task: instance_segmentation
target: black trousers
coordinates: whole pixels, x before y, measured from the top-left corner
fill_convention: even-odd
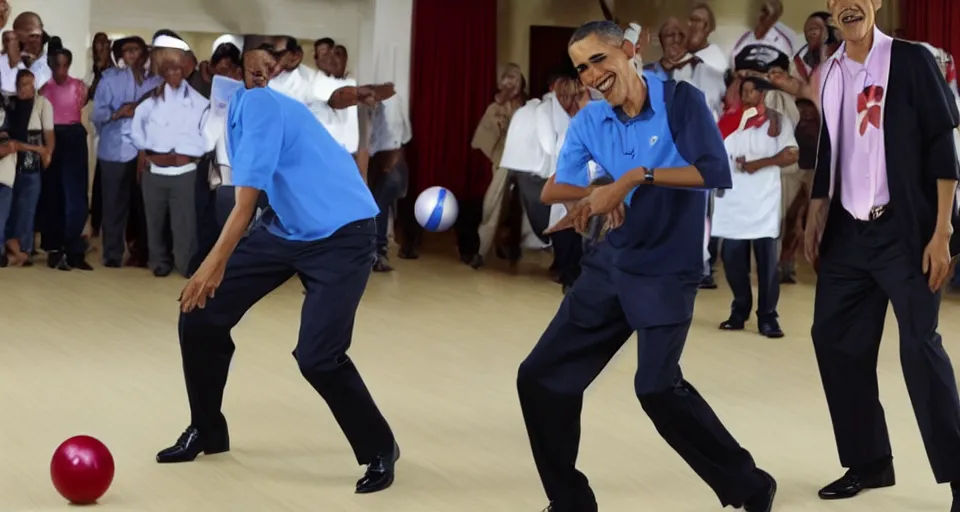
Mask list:
[[[756,260],[758,279],[758,301],[757,315],[760,320],[778,317],[777,308],[780,294],[778,268],[778,251],[777,238],[764,238],[753,240],[723,239],[721,254],[726,279],[734,296],[731,308],[731,319],[746,321],[750,316],[753,305],[753,296],[750,276],[751,264],[751,247]]]
[[[581,261],[583,254],[583,237],[572,229],[567,229],[549,235],[554,253],[554,262],[552,268],[556,273],[559,282],[566,286],[572,286],[581,273]]]
[[[898,322],[901,364],[908,391],[935,479],[940,483],[960,481],[960,401],[953,369],[937,329],[941,294],[931,292],[920,262],[908,257],[897,228],[896,211],[889,211],[872,223],[854,220],[839,204],[833,204],[822,246],[815,300],[812,334],[816,356],[832,421],[841,464],[845,467],[859,467],[892,455],[883,408],[879,400],[877,376],[877,360],[888,304],[892,306]]]
[[[195,200],[196,206],[197,250],[189,266],[189,271],[191,275],[197,270],[215,244],[220,234],[220,229],[217,222],[216,207],[216,192],[210,188],[209,174],[208,169],[210,168],[212,156],[207,155],[199,161],[196,176],[196,185]]]
[[[306,289],[299,338],[294,354],[302,374],[327,403],[353,449],[359,464],[368,464],[377,454],[392,453],[394,441],[392,431],[373,400],[356,367],[347,354],[351,343],[355,315],[375,259],[374,219],[347,224],[328,238],[312,242],[289,241],[273,236],[262,222],[242,241],[229,261],[222,284],[205,308],[181,315],[179,329],[184,372],[191,413],[191,424],[203,432],[219,432],[227,426],[220,410],[230,362],[235,349],[230,331],[255,303],[294,276],[298,276]]]
[[[598,508],[586,477],[575,468],[580,440],[580,419],[584,392],[633,333],[637,332],[639,361],[634,384],[641,406],[665,440],[715,492],[723,505],[741,506],[767,484],[758,472],[750,453],[739,445],[695,388],[682,378],[679,362],[689,328],[699,277],[684,279],[675,276],[618,282],[623,277],[610,270],[610,261],[595,247],[591,247],[583,259],[581,276],[565,297],[555,317],[531,353],[518,369],[518,392],[535,462],[547,496],[556,512],[591,512]],[[666,325],[635,321],[639,307],[658,308],[648,300],[661,294],[667,297],[663,302],[671,311],[653,311],[653,316],[663,316],[667,322],[682,318],[687,320]]]
[[[100,160],[98,159],[95,166],[94,175],[90,200],[90,220],[92,232],[95,236],[99,234],[102,224],[102,174]]]
[[[71,257],[82,258],[86,251],[86,243],[83,237],[83,231],[86,223],[89,207],[87,190],[89,175],[87,132],[82,124],[55,125],[56,148],[53,155],[50,168],[42,173],[42,188],[40,204],[44,214],[41,229],[41,247],[46,252],[63,251]]]

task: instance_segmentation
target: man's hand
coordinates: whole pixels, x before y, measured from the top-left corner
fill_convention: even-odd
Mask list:
[[[807,215],[807,219],[804,234],[804,251],[806,259],[816,268],[818,267],[820,254],[819,255],[820,244],[829,209],[829,199],[812,199],[808,208]]]
[[[621,182],[615,182],[608,185],[604,185],[594,188],[586,200],[589,204],[589,207],[592,215],[604,215],[612,212],[623,204],[629,191]]]
[[[543,235],[549,235],[561,231],[572,228],[578,233],[582,234],[587,231],[590,219],[595,215],[593,212],[588,199],[584,199],[572,207],[568,208],[568,213],[553,226],[544,231]],[[625,207],[622,203],[605,216],[606,230],[611,230],[619,228],[623,224],[625,217]]]
[[[223,279],[226,267],[227,259],[220,257],[215,253],[211,252],[187,284],[181,294],[180,300],[182,313],[189,313],[198,307],[204,310],[208,299],[213,298],[216,290],[220,285]]]
[[[112,115],[111,119],[115,121],[116,120],[124,118],[130,118],[134,116],[136,105],[135,103],[127,103],[122,106]]]
[[[936,293],[943,285],[949,273],[951,260],[949,252],[949,245],[951,233],[947,232],[936,232],[924,250],[922,267],[923,273],[928,275],[928,284],[932,292]]]
[[[758,161],[754,161],[748,162],[744,161],[741,166],[742,170],[750,174],[756,173],[758,171],[763,168]]]

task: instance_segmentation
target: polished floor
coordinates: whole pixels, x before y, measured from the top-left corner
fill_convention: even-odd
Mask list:
[[[535,512],[546,506],[529,453],[514,387],[516,367],[536,341],[561,299],[560,289],[544,278],[545,257],[535,254],[512,273],[502,267],[473,271],[446,254],[396,262],[397,272],[373,276],[359,314],[352,355],[396,432],[404,452],[393,489],[371,496],[352,495],[353,482],[362,474],[323,402],[301,378],[289,351],[295,343],[302,296],[297,282],[289,283],[255,307],[234,331],[238,346],[225,401],[234,451],[183,465],[155,465],[154,453],[174,440],[188,421],[176,335],[177,300],[182,278],[157,279],[142,269],[63,273],[43,267],[0,270],[0,512],[36,512],[70,510],[50,485],[48,464],[54,447],[68,436],[85,433],[102,439],[112,449],[118,467],[114,485],[95,510],[143,512],[248,512],[315,511],[338,512]],[[700,389],[736,436],[781,483],[777,512],[947,512],[950,490],[934,484],[907,397],[898,362],[896,326],[891,312],[878,372],[895,451],[898,486],[845,502],[825,503],[816,498],[817,487],[840,474],[808,333],[811,321],[812,276],[803,273],[801,284],[784,288],[780,308],[787,337],[773,342],[751,332],[721,333],[715,327],[727,314],[729,290],[703,291],[683,362],[686,376]],[[636,347],[630,343],[589,391],[585,406],[581,466],[592,480],[603,512],[702,512],[720,509],[713,494],[658,437],[632,394]],[[948,347],[960,360],[960,304],[948,301],[943,307],[941,327]]]

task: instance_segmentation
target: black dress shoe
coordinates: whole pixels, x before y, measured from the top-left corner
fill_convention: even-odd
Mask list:
[[[172,272],[173,268],[167,265],[161,265],[153,270],[153,276],[160,278],[169,276]]]
[[[719,329],[729,331],[737,331],[744,330],[745,326],[745,322],[736,318],[732,317],[720,324]]]
[[[744,503],[743,510],[746,512],[771,512],[777,489],[777,482],[770,474],[758,469],[756,471],[769,483],[761,491]]]
[[[772,318],[759,321],[759,330],[760,334],[768,338],[775,339],[784,337],[784,333],[781,328],[777,319]]]
[[[84,255],[80,255],[75,257],[67,257],[67,263],[71,268],[83,271],[93,271],[94,269],[86,260]]]
[[[162,464],[188,462],[195,460],[200,453],[211,455],[229,451],[229,437],[226,432],[220,436],[216,436],[212,439],[205,441],[196,428],[188,427],[178,439],[174,445],[159,452],[156,457],[157,462]]]
[[[864,490],[890,487],[895,485],[895,471],[891,463],[880,471],[868,473],[852,469],[847,471],[844,476],[821,489],[818,494],[821,499],[828,500],[848,499],[854,497]]]
[[[104,262],[104,266],[107,268],[121,268],[122,266],[121,262],[117,260],[111,259],[106,259]]]
[[[703,277],[699,285],[699,289],[717,289],[718,287],[717,283],[712,275],[708,275]]]
[[[394,481],[395,475],[395,465],[400,457],[400,451],[398,445],[394,444],[392,453],[378,455],[368,466],[364,475],[356,484],[356,494],[366,494],[378,492],[386,489],[390,487]]]

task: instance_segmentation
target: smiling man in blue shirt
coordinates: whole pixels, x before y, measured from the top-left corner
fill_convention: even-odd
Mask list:
[[[739,445],[694,387],[683,379],[679,362],[693,315],[694,302],[703,267],[704,222],[707,190],[731,187],[731,173],[721,137],[702,93],[690,84],[665,81],[648,72],[639,76],[632,61],[636,50],[613,22],[591,22],[581,27],[571,39],[569,53],[584,85],[600,91],[606,100],[589,103],[571,122],[554,177],[544,188],[543,201],[570,203],[570,214],[553,229],[563,229],[572,225],[583,231],[589,217],[622,211],[603,241],[590,247],[582,262],[582,275],[563,301],[556,316],[519,370],[518,389],[533,453],[552,512],[596,512],[597,502],[585,476],[576,469],[583,392],[635,331],[638,338],[639,365],[634,388],[643,408],[663,437],[716,493],[722,505],[754,512],[770,512],[776,490],[774,478],[757,468],[749,452]],[[615,181],[611,184],[591,187],[587,163],[595,160]]]
[[[234,346],[230,331],[255,303],[296,275],[306,288],[299,339],[294,355],[305,378],[325,400],[352,447],[359,464],[368,466],[364,477],[357,482],[356,493],[373,493],[391,486],[399,452],[392,433],[347,353],[351,340],[355,315],[375,259],[375,217],[379,211],[351,155],[339,145],[304,104],[266,87],[277,65],[269,49],[255,49],[244,55],[245,86],[230,101],[227,136],[237,201],[215,246],[189,282],[181,295],[180,342],[192,423],[174,445],[157,454],[159,463],[189,462],[202,453],[211,454],[229,451],[227,424],[220,408]],[[247,237],[243,237],[262,190],[269,196],[270,207]]]

